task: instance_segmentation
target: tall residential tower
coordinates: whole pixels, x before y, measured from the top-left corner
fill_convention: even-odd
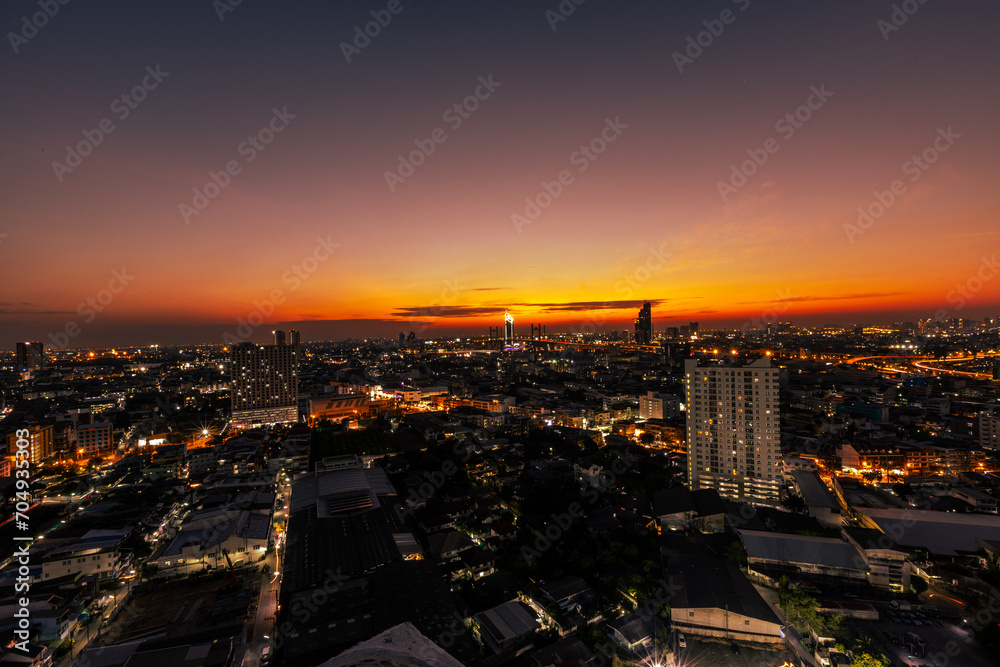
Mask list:
[[[779,499],[779,485],[781,476],[779,394],[779,369],[772,366],[770,357],[763,357],[746,365],[718,364],[701,364],[695,359],[686,359],[685,366],[689,487],[693,490],[712,488],[724,496],[753,502],[776,503]]]
[[[232,383],[231,403],[232,407],[232,421],[235,426],[247,426],[285,422],[296,422],[298,418],[297,373],[298,349],[298,334],[293,335],[293,344],[286,344],[284,332],[274,332],[275,344],[262,346],[250,343],[242,343],[233,347],[231,353]]]

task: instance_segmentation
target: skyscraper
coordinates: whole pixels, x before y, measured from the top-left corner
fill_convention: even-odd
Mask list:
[[[504,333],[504,344],[511,344],[514,338],[513,327],[513,319],[511,315],[507,312],[505,312],[504,317],[505,326]]]
[[[634,322],[635,326],[635,342],[638,344],[651,344],[653,339],[653,332],[651,312],[651,302],[645,301]]]
[[[702,365],[695,359],[685,359],[688,460],[688,479],[691,490],[714,488],[723,496],[755,502],[774,503],[778,501],[781,471],[780,434],[779,369],[772,367],[771,358],[766,356],[746,365]]]
[[[231,352],[232,382],[231,404],[233,424],[239,426],[285,422],[294,422],[298,420],[297,375],[297,345],[284,344],[284,332],[275,332],[276,344],[261,346],[250,343],[242,343],[234,346]]]
[[[42,370],[44,366],[43,342],[16,342],[16,371],[21,372]]]

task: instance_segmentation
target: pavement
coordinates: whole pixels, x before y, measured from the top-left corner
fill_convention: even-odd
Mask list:
[[[803,665],[815,666],[816,662],[814,656],[802,644],[799,634],[787,621],[779,605],[779,596],[777,591],[760,585],[754,584],[755,588],[769,605],[778,617],[784,627],[786,642]]]

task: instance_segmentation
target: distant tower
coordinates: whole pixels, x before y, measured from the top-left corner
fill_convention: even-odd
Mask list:
[[[635,342],[638,344],[648,344],[652,343],[653,337],[653,333],[651,311],[651,302],[645,301],[634,322],[635,326]]]
[[[277,346],[286,344],[285,335],[285,331],[276,330],[271,333],[273,333],[273,344]]]
[[[44,366],[43,344],[39,342],[16,342],[16,369],[18,372],[43,370]]]
[[[507,312],[505,312],[504,317],[505,328],[504,331],[504,340],[505,344],[511,344],[514,338],[513,329],[513,319],[511,315]]]
[[[400,332],[398,337],[400,346],[404,346],[406,341],[406,336],[405,332]]]
[[[288,334],[289,338],[289,344],[297,347],[300,343],[300,333],[296,330],[289,330]]]

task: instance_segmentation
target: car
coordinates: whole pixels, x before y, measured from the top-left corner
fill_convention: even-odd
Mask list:
[[[687,644],[686,645],[686,640],[683,634],[679,633],[678,634],[678,646],[681,648],[686,648]]]

